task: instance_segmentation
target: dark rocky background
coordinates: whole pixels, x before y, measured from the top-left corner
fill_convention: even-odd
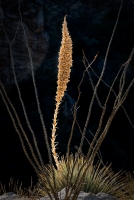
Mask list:
[[[55,104],[54,100],[56,87],[58,56],[61,40],[61,29],[64,16],[67,14],[67,19],[69,31],[73,41],[73,64],[70,81],[68,85],[68,89],[62,103],[59,115],[58,132],[57,140],[59,143],[58,147],[61,155],[66,153],[66,145],[68,140],[73,119],[71,110],[73,105],[77,99],[78,93],[77,88],[85,68],[82,62],[82,49],[84,49],[85,55],[90,63],[99,50],[98,58],[93,65],[94,70],[99,74],[101,72],[107,47],[111,36],[121,2],[120,0],[61,0],[20,0],[20,8],[23,22],[26,32],[31,54],[32,56],[36,82],[41,106],[49,138],[51,134],[52,121]],[[0,77],[12,102],[16,109],[23,125],[29,138],[32,138],[26,124],[14,81],[12,70],[8,39],[11,43],[16,33],[16,36],[12,45],[12,49],[16,74],[18,79],[22,95],[31,124],[36,134],[39,146],[41,152],[45,163],[48,163],[47,151],[44,142],[42,129],[37,109],[31,75],[30,64],[27,48],[22,26],[18,24],[20,18],[18,10],[18,1],[1,0],[0,15]],[[37,178],[34,171],[24,155],[18,136],[15,131],[8,113],[2,99],[0,99],[0,181],[4,184],[8,184],[10,176],[23,182],[24,186],[30,185],[31,177],[36,184]],[[133,155],[134,149],[134,130],[128,121],[121,107],[120,108],[100,149],[102,156],[104,162],[112,162],[113,170],[118,171],[121,169],[134,171],[134,159]],[[123,6],[119,21],[109,54],[104,79],[107,84],[111,84],[121,65],[126,62],[131,51],[134,45],[134,2],[131,0],[124,0]],[[82,93],[77,117],[82,130],[83,128],[92,94],[92,90],[87,73],[80,89]],[[88,127],[86,135],[89,140],[93,139],[88,130],[90,129],[94,135],[97,127],[100,111],[98,104],[95,101],[93,109],[92,117]],[[132,87],[127,99],[124,104],[128,114],[134,124],[134,119],[133,115],[134,111],[134,87]],[[71,148],[71,152],[75,152],[75,145],[79,145],[81,135],[77,127],[75,127],[74,135]],[[98,92],[98,96],[103,104],[108,88],[101,83]],[[128,70],[127,74],[126,85],[134,76],[134,59],[133,59]],[[112,97],[108,104],[108,111],[106,116],[107,118],[112,107]],[[83,152],[87,153],[88,145],[85,141]],[[91,72],[94,83],[98,80],[92,72]],[[118,88],[116,84],[114,88],[117,92]],[[16,32],[18,26],[18,31]]]

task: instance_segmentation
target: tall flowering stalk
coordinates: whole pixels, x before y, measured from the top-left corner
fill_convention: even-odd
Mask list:
[[[62,99],[67,88],[67,83],[69,82],[70,74],[72,63],[72,40],[69,34],[69,32],[67,26],[66,17],[65,15],[64,20],[62,27],[62,38],[61,45],[59,53],[59,57],[58,62],[59,62],[58,67],[58,73],[57,88],[55,100],[56,100],[56,106],[54,114],[52,131],[51,146],[52,150],[52,154],[54,158],[57,168],[59,168],[58,156],[56,152],[56,148],[57,144],[55,141],[56,137],[57,119],[58,111],[59,111],[59,107],[62,101]]]

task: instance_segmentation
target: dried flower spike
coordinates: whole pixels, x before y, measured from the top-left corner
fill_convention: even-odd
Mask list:
[[[69,82],[70,74],[72,63],[72,40],[69,34],[67,26],[66,17],[65,15],[62,29],[62,40],[59,55],[58,73],[57,90],[55,99],[56,101],[56,107],[55,109],[53,121],[52,136],[51,140],[52,154],[54,158],[57,168],[59,167],[58,157],[56,151],[56,147],[57,145],[55,141],[56,137],[55,133],[56,133],[57,120],[58,110],[65,92],[67,88],[67,83]]]

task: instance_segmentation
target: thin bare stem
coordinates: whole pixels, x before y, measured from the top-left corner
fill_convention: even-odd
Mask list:
[[[43,167],[43,161],[40,154],[36,140],[35,136],[34,131],[33,131],[29,121],[28,118],[25,107],[23,100],[21,96],[21,92],[18,84],[17,78],[15,72],[14,66],[14,62],[12,50],[12,46],[17,36],[18,31],[20,23],[20,19],[19,21],[15,35],[12,41],[10,43],[10,41],[5,28],[3,23],[3,28],[9,44],[9,47],[11,59],[11,64],[13,72],[14,78],[18,93],[19,97],[23,110],[23,111],[28,127],[32,134],[35,147],[35,148],[37,152],[42,165]],[[35,161],[39,168],[40,165],[36,157],[33,149],[31,144],[28,139],[24,130],[21,126],[21,130],[23,129],[23,135],[25,135],[25,138],[30,148],[30,150]],[[18,118],[15,108],[13,108],[13,105],[12,105],[12,109],[14,109],[15,117],[16,116],[17,116],[17,120],[19,120],[19,117]],[[12,103],[10,101],[8,97],[8,100],[11,105]],[[20,121],[19,122],[19,124],[21,124]]]
[[[88,113],[86,122],[83,130],[82,137],[79,148],[78,152],[81,151],[81,150],[84,140],[87,127],[91,114],[91,112],[93,104],[96,94],[98,87],[102,79],[105,69],[107,61],[107,59],[110,48],[113,38],[118,22],[120,14],[122,7],[123,2],[122,0],[121,4],[118,14],[117,18],[113,31],[112,35],[110,39],[110,42],[109,42],[105,57],[103,68],[101,74],[97,83],[94,89],[94,91],[90,104]],[[71,190],[70,195],[72,194],[74,188],[76,189],[75,192],[74,197],[77,193],[78,194],[79,189],[78,185],[80,185],[76,183],[78,183],[79,176],[83,167],[87,161],[85,161],[85,162],[81,168],[78,175],[76,180]],[[81,178],[79,183],[82,183],[82,181],[84,177],[86,172],[84,172],[82,176],[82,178]],[[76,188],[77,186],[77,190]]]
[[[37,164],[38,167],[40,167],[40,166],[35,155],[34,151],[30,142],[24,130],[19,118],[17,113],[13,105],[8,96],[2,83],[0,81],[0,86],[2,89],[6,99],[5,101],[4,100],[4,104],[5,102],[6,101],[6,103],[9,103],[10,107],[11,107],[14,114],[16,118],[18,125],[20,128],[25,138],[25,140],[26,140],[30,150],[34,159],[36,164]]]
[[[30,124],[26,111],[25,106],[23,100],[21,96],[21,92],[18,84],[17,78],[15,73],[14,64],[12,52],[11,45],[10,48],[10,52],[12,67],[14,76],[15,82],[18,92],[19,97],[23,110],[24,115],[26,120],[26,122],[30,131],[31,131],[35,147],[36,150],[38,154],[38,156],[43,167],[44,164],[40,153],[39,150],[37,143],[37,141],[33,130]],[[40,165],[34,153],[33,154],[33,149],[31,144],[30,143],[31,148],[29,149],[32,149],[32,155],[34,155],[34,159],[36,160],[36,163],[38,163],[38,167],[40,167]],[[26,133],[25,134],[26,136]]]
[[[104,121],[104,116],[106,111],[107,103],[109,99],[112,89],[119,75],[122,68],[122,65],[118,72],[111,86],[106,99],[104,105],[103,110],[102,108],[102,113],[100,119],[97,131],[96,132],[90,147],[87,155],[89,157],[95,143],[95,141],[96,141],[100,131],[102,127],[103,119]]]
[[[129,65],[133,56],[134,52],[134,48],[133,48],[130,55],[128,60],[125,65],[125,67],[122,74],[121,79],[120,77],[119,91],[118,95],[114,104],[115,107],[116,103],[118,103],[120,101],[123,89],[124,89],[125,81],[126,73]]]
[[[19,7],[18,7],[20,18],[20,22],[23,29],[24,35],[25,38],[28,51],[28,53],[30,61],[31,70],[33,83],[34,87],[35,94],[37,105],[38,110],[40,118],[42,125],[43,130],[45,138],[45,140],[47,147],[48,154],[50,162],[51,165],[52,163],[52,158],[50,149],[50,145],[49,145],[47,133],[45,125],[43,118],[42,112],[40,106],[40,104],[38,96],[37,88],[34,75],[33,63],[31,54],[27,38],[26,32],[24,27],[21,13],[20,8],[20,0],[19,2]]]
[[[26,113],[25,107],[22,99],[20,90],[18,84],[17,79],[15,74],[14,65],[12,50],[11,46],[12,46],[17,36],[18,31],[19,29],[20,21],[19,19],[18,25],[16,30],[15,35],[12,41],[10,43],[10,41],[7,34],[6,30],[3,23],[2,22],[3,28],[3,29],[7,38],[9,45],[11,60],[12,67],[15,81],[15,85],[16,84],[19,96],[19,98],[21,102],[23,110],[26,120],[28,126],[33,136],[34,144],[38,153],[39,159],[40,157],[41,158],[39,151],[38,151],[36,139],[34,133],[32,129]],[[31,147],[29,148],[32,150],[32,155],[34,155],[34,159],[36,160],[36,165],[38,162],[38,167],[39,165],[39,164],[34,153],[33,152],[32,146],[31,146],[30,141],[29,143]],[[15,114],[16,112],[14,108]],[[40,159],[41,161],[42,163],[42,160]],[[18,116],[17,117],[19,120]],[[9,98],[8,99],[9,101]]]
[[[134,129],[134,125],[128,115],[126,110],[123,105],[121,105],[122,109],[123,109],[126,116],[129,122]],[[97,73],[96,73],[92,67],[89,68],[93,71],[93,72],[98,79],[99,77]],[[102,79],[101,81],[109,88],[111,87]],[[117,96],[117,95],[113,89],[112,90],[112,91],[115,97]],[[85,56],[85,59],[87,63],[88,66],[89,64],[87,59]],[[128,61],[126,62],[122,65],[122,67],[126,65]],[[89,75],[89,72],[88,73]]]
[[[74,130],[74,127],[77,120],[76,119],[76,114],[77,116],[76,112],[79,100],[81,96],[81,92],[80,88],[85,76],[85,74],[89,67],[94,63],[96,59],[98,54],[96,54],[96,55],[90,64],[84,71],[80,82],[78,86],[78,97],[74,107],[74,115],[73,113],[74,118],[73,123],[71,129],[71,131],[68,143],[67,150],[67,156],[66,154],[67,160],[67,167],[68,171],[67,176],[67,192],[66,192],[67,194],[70,188],[69,187],[71,182],[71,178],[73,175],[73,171],[74,173],[75,166],[79,158],[79,156],[81,153],[80,149],[79,151],[78,149],[78,154],[76,156],[76,160],[75,158],[74,164],[71,172],[70,170],[69,159],[70,151],[69,153],[70,149],[70,146]],[[70,181],[69,178],[69,176],[70,177]],[[69,175],[70,173],[70,176]]]
[[[96,94],[98,87],[101,81],[104,74],[105,69],[106,67],[107,59],[110,48],[114,35],[119,19],[120,13],[122,8],[123,0],[122,0],[121,5],[119,9],[119,10],[116,22],[113,30],[112,35],[110,39],[110,41],[108,45],[105,57],[103,68],[101,74],[97,83],[94,89],[93,95],[91,100],[88,113],[85,125],[83,131],[83,133],[79,149],[81,150],[84,140],[84,138],[86,131],[89,121],[91,114],[93,104]]]
[[[29,156],[29,154],[28,154],[23,141],[21,134],[17,126],[14,118],[12,114],[5,98],[1,89],[0,88],[0,93],[6,107],[12,121],[14,127],[20,139],[23,150],[28,160],[38,175],[39,170],[38,172],[38,169],[35,164],[34,164]],[[19,123],[20,128],[22,128],[21,123]],[[29,147],[31,151],[31,147],[29,145]],[[29,144],[29,141],[26,142]],[[1,83],[0,81],[0,85],[1,87]],[[22,131],[23,133],[23,128]],[[25,134],[24,135],[25,137]],[[26,139],[27,141],[27,138]]]
[[[83,50],[83,64],[84,64],[86,70],[87,69],[86,62],[88,63],[88,68],[90,69],[91,68],[92,68],[91,65],[88,63],[88,61]],[[95,86],[92,80],[92,78],[91,78],[89,71],[87,70],[87,72],[89,76],[89,78],[92,88],[94,92],[94,88],[95,88]],[[97,101],[100,107],[103,108],[102,104],[101,103],[99,99],[97,92],[96,92],[96,99],[97,99]],[[90,68],[89,67],[90,67]]]
[[[18,10],[19,10],[20,19],[21,25],[23,29],[24,35],[25,38],[28,51],[28,53],[30,61],[31,70],[33,83],[35,94],[37,105],[38,111],[40,118],[43,130],[44,135],[47,148],[49,159],[50,165],[52,170],[54,183],[54,189],[50,181],[48,179],[50,187],[53,194],[56,200],[57,198],[58,200],[58,195],[55,191],[56,184],[55,181],[55,176],[53,166],[51,151],[50,145],[49,145],[47,133],[43,117],[42,112],[40,106],[39,98],[38,95],[37,88],[34,75],[34,71],[32,58],[28,42],[26,32],[24,27],[21,13],[20,8],[20,0],[18,0],[19,4]],[[52,198],[49,192],[50,197]]]

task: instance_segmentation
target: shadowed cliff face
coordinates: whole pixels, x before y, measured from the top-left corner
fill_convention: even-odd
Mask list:
[[[25,28],[25,31],[31,56],[33,62],[33,66],[34,70],[38,68],[42,63],[46,56],[48,45],[48,37],[47,33],[44,28],[43,5],[43,1],[20,1],[20,7],[21,17],[20,17],[18,1],[10,1],[6,0],[1,2],[0,15],[0,47],[1,51],[0,56],[0,76],[3,83],[11,86],[14,81],[12,70],[11,57],[11,53],[9,49],[9,42],[11,45],[11,49],[13,57],[13,61],[18,81],[28,78],[26,77],[31,73],[30,66],[29,52],[28,51],[24,30]],[[22,21],[20,20],[22,16]]]

